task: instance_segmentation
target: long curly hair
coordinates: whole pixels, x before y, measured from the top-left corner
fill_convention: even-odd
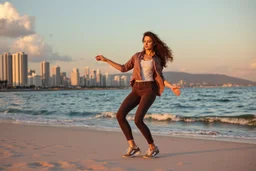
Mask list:
[[[144,33],[142,40],[143,43],[145,36],[149,36],[152,40],[153,41],[154,47],[153,49],[156,55],[159,59],[161,63],[161,64],[163,67],[167,67],[167,63],[168,61],[172,62],[173,61],[173,57],[172,50],[161,40],[160,39],[155,33],[148,31]],[[143,51],[145,52],[145,50],[143,47]]]

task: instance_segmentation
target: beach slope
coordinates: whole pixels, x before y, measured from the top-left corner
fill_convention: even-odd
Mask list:
[[[156,143],[160,149],[160,155],[154,159],[143,159],[142,157],[147,149],[147,145],[146,141],[141,134],[133,134],[142,151],[142,155],[132,158],[121,158],[122,154],[126,152],[127,146],[126,140],[121,132],[116,132],[92,130],[87,128],[71,127],[56,127],[9,123],[7,122],[0,122],[0,170],[17,170],[21,171],[40,170],[50,171],[59,170],[82,170],[117,171],[151,171],[192,171],[196,170],[209,171],[252,171],[256,170],[256,145],[252,144],[218,141],[195,139],[170,137],[158,136],[154,136]]]

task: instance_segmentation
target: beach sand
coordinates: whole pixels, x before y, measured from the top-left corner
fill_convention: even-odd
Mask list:
[[[0,122],[0,171],[5,170],[9,171],[14,170],[23,171],[38,170],[36,171],[82,170],[117,171],[204,171],[256,171],[256,144],[251,144],[230,142],[209,140],[160,136],[154,136],[155,141],[160,149],[160,153],[158,157],[153,159],[143,159],[142,157],[147,149],[147,142],[140,133],[133,134],[142,151],[142,155],[132,158],[123,158],[121,157],[125,152],[127,148],[127,143],[124,136],[121,132],[91,130],[87,128],[72,127],[57,127],[22,124],[17,124],[6,122]]]

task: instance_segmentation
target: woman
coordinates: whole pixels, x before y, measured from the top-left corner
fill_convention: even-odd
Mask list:
[[[135,123],[149,144],[149,148],[143,158],[150,158],[154,157],[159,153],[159,149],[155,144],[150,131],[143,121],[143,119],[148,110],[155,100],[156,96],[161,96],[164,90],[164,86],[166,86],[172,90],[176,96],[180,96],[180,87],[171,84],[165,80],[162,71],[168,61],[173,61],[172,53],[168,46],[162,41],[161,41],[157,35],[151,32],[145,32],[142,39],[143,45],[143,51],[139,52],[132,56],[130,60],[125,64],[121,65],[112,61],[101,55],[96,56],[96,60],[106,62],[118,70],[122,72],[126,72],[134,68],[131,81],[132,91],[125,99],[121,105],[117,113],[117,119],[120,126],[128,142],[129,146],[127,153],[122,156],[125,157],[131,157],[140,154],[140,148],[136,144],[133,137],[130,125],[126,119],[126,115],[133,109],[139,104],[135,116]]]

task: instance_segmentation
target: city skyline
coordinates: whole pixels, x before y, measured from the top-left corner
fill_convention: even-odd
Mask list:
[[[28,55],[24,52],[17,52],[12,54],[8,52],[6,53],[0,54],[0,81],[6,81],[8,87],[13,87],[13,88],[21,86],[23,87],[27,87],[31,86],[49,88],[56,87],[69,88],[73,86],[78,88],[81,87],[100,87],[123,86],[128,87],[129,85],[128,81],[127,76],[123,75],[120,79],[120,76],[117,76],[112,80],[109,78],[108,73],[102,74],[101,69],[97,68],[98,69],[91,69],[85,65],[84,70],[84,74],[80,74],[79,68],[73,68],[72,73],[71,71],[70,77],[67,76],[67,72],[61,72],[61,67],[56,65],[52,66],[51,67],[51,63],[45,60],[40,63],[40,74],[35,70],[28,67]]]
[[[69,76],[73,68],[78,68],[82,74],[85,65],[91,68],[99,68],[111,74],[115,74],[119,72],[107,64],[95,61],[94,57],[98,54],[102,54],[114,61],[121,64],[125,63],[136,52],[142,49],[141,39],[144,32],[149,30],[156,33],[170,46],[173,51],[174,57],[174,62],[169,64],[163,71],[182,71],[190,73],[211,73],[223,74],[250,80],[256,81],[256,52],[255,45],[256,39],[254,30],[256,30],[256,23],[254,22],[256,14],[256,2],[251,0],[239,1],[213,1],[205,2],[201,0],[195,2],[159,1],[162,3],[144,1],[136,2],[136,6],[130,5],[134,3],[123,3],[112,0],[114,4],[103,2],[90,2],[78,0],[75,3],[67,1],[49,1],[49,3],[28,0],[22,1],[4,1],[0,0],[0,18],[2,19],[0,23],[0,53],[23,51],[28,54],[28,67],[40,74],[40,67],[39,63],[44,60],[48,61],[53,65],[59,65]],[[154,9],[160,9],[157,13],[151,14]],[[110,12],[103,12],[106,7]],[[43,12],[47,9],[47,13]]]
[[[38,75],[34,69],[28,68],[28,55],[24,52],[17,52],[13,54],[9,53],[5,53],[0,55],[0,79],[1,83],[10,88],[28,87],[43,88],[73,88],[106,87],[130,87],[130,81],[132,77],[131,73],[126,74],[126,73],[114,75],[114,73],[110,78],[108,73],[102,74],[101,69],[91,69],[86,65],[81,73],[85,74],[80,74],[79,68],[73,68],[72,72],[70,77],[68,77],[66,72],[61,71],[61,67],[56,65],[51,67],[51,63],[44,60],[40,63],[41,75]],[[249,86],[255,85],[255,83],[248,81],[239,79],[235,81],[236,78],[229,77],[227,76],[223,81],[223,75],[218,77],[219,83],[212,81],[216,80],[216,76],[209,76],[214,80],[210,80],[205,77],[205,79],[192,78],[191,73],[190,76],[186,76],[181,72],[176,72],[176,74],[180,74],[179,79],[173,72],[171,78],[170,75],[165,75],[167,80],[172,80],[171,83],[179,85],[183,87],[214,87],[219,86],[223,87],[242,86],[246,85]],[[0,85],[1,88],[4,85]],[[208,74],[204,74],[205,76]]]

